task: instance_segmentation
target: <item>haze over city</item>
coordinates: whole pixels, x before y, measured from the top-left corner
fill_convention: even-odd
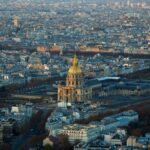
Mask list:
[[[0,0],[0,150],[98,150],[124,150],[150,150],[150,0],[38,0]]]

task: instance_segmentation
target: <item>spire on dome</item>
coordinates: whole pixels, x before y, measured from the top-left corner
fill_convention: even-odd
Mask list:
[[[76,54],[76,49],[74,52],[73,65],[74,66],[76,66],[78,64],[78,60]]]
[[[78,74],[82,73],[82,72],[79,65],[78,64],[78,60],[76,55],[76,51],[74,51],[74,56],[73,60],[72,65],[69,69],[68,73],[74,74]]]

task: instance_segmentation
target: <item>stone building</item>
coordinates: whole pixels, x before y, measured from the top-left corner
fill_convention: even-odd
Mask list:
[[[61,85],[58,86],[58,101],[69,102],[81,101],[85,101],[91,99],[92,97],[92,88],[85,85],[84,80],[84,76],[83,72],[80,67],[78,63],[78,60],[75,53],[73,60],[73,63],[71,67],[69,69],[68,74],[66,80],[66,84],[65,86]]]

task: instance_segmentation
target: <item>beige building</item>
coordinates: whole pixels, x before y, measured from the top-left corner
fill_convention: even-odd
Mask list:
[[[127,142],[127,146],[133,149],[136,148],[142,150],[140,149],[145,149],[149,150],[150,144],[149,145],[150,138],[145,136],[146,137],[140,137],[130,136],[129,138],[128,136]]]
[[[43,146],[44,146],[48,145],[53,146],[53,143],[49,137],[46,137],[43,141]]]
[[[94,125],[88,126],[90,125],[84,125],[75,124],[71,125],[67,125],[63,127],[64,128],[59,131],[61,134],[68,135],[68,138],[71,143],[73,143],[78,140],[84,142],[88,142],[94,139],[99,136],[99,128]]]
[[[58,88],[58,101],[69,102],[81,101],[85,101],[91,99],[92,97],[92,88],[90,87],[85,86],[84,81],[84,76],[82,71],[78,63],[78,59],[77,59],[76,55],[74,55],[73,62],[72,66],[69,69],[68,74],[66,80],[66,84],[65,86],[59,85]]]

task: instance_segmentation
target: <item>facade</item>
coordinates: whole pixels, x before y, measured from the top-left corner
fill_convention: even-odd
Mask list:
[[[7,139],[11,139],[11,138],[13,135],[13,130],[15,126],[15,123],[17,122],[13,121],[6,120],[4,121],[5,120],[1,121],[0,120],[1,128],[2,126],[1,131],[3,129],[2,133],[3,131],[3,136],[2,134],[3,138]]]
[[[130,136],[127,140],[127,146],[132,147],[136,147],[136,142],[137,138],[134,136]]]
[[[131,149],[141,149],[139,150],[144,149],[149,150],[150,148],[150,138],[146,135],[144,136],[138,137],[132,136],[128,137],[127,142],[127,147]]]
[[[24,115],[28,117],[31,117],[32,115],[32,110],[33,112],[32,108],[33,110],[33,104],[29,102],[24,105],[14,106],[12,106],[11,111],[11,113],[13,113],[16,115],[20,115],[18,114],[23,115]]]
[[[92,97],[92,89],[91,87],[87,87],[84,82],[84,76],[82,71],[78,63],[78,59],[77,59],[76,55],[74,55],[73,62],[72,66],[69,69],[68,74],[66,80],[66,84],[65,86],[59,85],[58,88],[58,101],[71,102],[79,101],[79,102],[91,99]]]
[[[73,143],[78,140],[84,142],[88,142],[94,139],[99,136],[99,128],[95,126],[88,126],[76,124],[72,124],[74,125],[68,125],[66,126],[62,129],[60,131],[61,134],[68,135],[69,141]]]

